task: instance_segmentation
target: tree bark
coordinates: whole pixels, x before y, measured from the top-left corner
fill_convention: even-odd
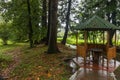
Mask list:
[[[113,11],[112,13],[111,20],[112,18],[112,22],[115,26],[116,24],[116,11]],[[115,30],[111,30],[110,33],[110,45],[113,45],[112,41],[113,35],[114,37]]]
[[[47,34],[47,38],[46,45],[48,45],[49,39],[50,27],[50,13],[51,15],[50,10],[51,4],[51,0],[49,0],[48,7],[48,23]]]
[[[68,33],[68,28],[70,25],[70,16],[71,4],[71,0],[69,0],[68,7],[68,9],[66,17],[66,24],[65,31],[63,39],[61,43],[65,45],[66,43],[66,41]]]
[[[50,17],[50,34],[48,48],[48,52],[47,50],[48,54],[54,53],[58,53],[59,51],[57,45],[57,12],[58,0],[53,0],[51,1],[50,10],[50,15],[49,13]]]
[[[47,29],[47,1],[46,0],[42,0],[42,27],[46,29]],[[47,33],[46,35],[42,40],[41,38],[41,42],[45,42],[46,44],[47,38]]]
[[[117,4],[116,0],[114,1],[111,0],[109,3],[107,0],[107,7],[113,6],[114,7],[114,11],[111,12],[113,13],[108,12],[107,15],[109,23],[112,19],[112,22],[115,26],[116,24],[116,13],[117,15],[116,10],[117,7],[116,4],[117,6],[116,2]],[[115,30],[110,30],[109,33],[110,34],[109,39],[109,44],[112,45],[113,45],[112,40],[113,36],[115,32]],[[110,16],[111,13],[111,18]]]
[[[33,35],[33,31],[31,19],[31,13],[30,2],[31,1],[27,0],[28,13],[28,21],[29,33],[28,32],[29,36],[30,46],[31,49],[33,46],[33,38],[32,40]]]

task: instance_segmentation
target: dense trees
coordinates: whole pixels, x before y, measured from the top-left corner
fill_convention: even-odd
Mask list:
[[[42,28],[40,26],[41,16],[40,18],[41,14],[41,9],[40,4],[42,3],[38,0],[32,1],[34,0],[15,0],[7,1],[6,3],[6,0],[2,0],[1,5],[1,13],[5,20],[7,21],[11,21],[12,23],[12,27],[16,36],[15,38],[14,36],[15,40],[20,41],[29,40],[30,42],[30,46],[32,47],[34,42],[37,41],[41,40],[42,37],[44,37],[44,34],[41,34]],[[28,3],[29,1],[29,5]]]
[[[59,0],[61,1],[55,0],[0,0],[0,14],[3,18],[6,24],[7,23],[11,22],[11,27],[10,27],[13,32],[12,33],[14,36],[14,40],[21,41],[29,41],[30,43],[30,47],[33,47],[35,43],[46,42],[44,43],[48,44],[48,53],[55,53],[59,51],[57,47],[57,32],[58,28],[60,28],[64,29],[65,33],[62,36],[63,39],[61,43],[66,45],[66,41],[68,34],[73,26],[77,26],[76,25],[78,22],[81,23],[92,16],[92,15],[96,14],[106,19],[112,23],[118,26],[120,22],[120,13],[119,15],[120,9],[119,10],[120,5],[120,1],[118,0],[95,0],[91,1],[87,0],[81,0],[80,4],[79,2],[75,0]],[[114,32],[115,31],[109,31],[111,32],[110,39],[110,44],[112,44],[112,40],[111,42]],[[2,29],[2,31],[7,30],[7,27],[6,29]]]
[[[0,25],[0,38],[2,39],[3,43],[3,45],[7,45],[8,38],[9,40],[12,32],[10,28],[11,28],[11,23],[1,22]]]

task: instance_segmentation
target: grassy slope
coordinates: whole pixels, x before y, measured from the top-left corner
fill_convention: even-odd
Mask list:
[[[15,55],[11,55],[8,53],[10,53],[14,50],[19,47],[19,48],[22,47],[23,47],[23,43],[17,43],[19,44],[15,44],[1,45],[0,43],[0,69],[3,68],[7,68],[5,67],[9,66],[9,65],[13,60],[13,56]]]
[[[13,72],[11,72],[11,77],[12,75],[11,79],[24,80],[68,80],[71,74],[70,71],[71,73],[70,69],[71,70],[68,66],[64,61],[64,59],[70,56],[73,56],[74,53],[71,53],[71,49],[68,48],[61,45],[59,45],[59,47],[61,51],[61,53],[53,54],[49,54],[43,53],[46,51],[47,47],[43,45],[39,45],[41,46],[31,49],[22,49],[23,52],[20,57],[21,57],[21,61],[22,60],[20,64],[15,68]]]
[[[47,49],[47,47],[43,45],[41,45],[35,48],[31,49],[28,48],[28,45],[24,44],[14,44],[16,45],[0,46],[0,50],[3,52],[9,51],[16,50],[16,47],[20,47],[21,49],[21,53],[19,57],[21,58],[21,60],[19,64],[17,65],[13,71],[11,71],[11,78],[9,79],[16,80],[68,80],[69,78],[72,74],[71,75],[71,70],[68,66],[64,61],[64,59],[71,57],[73,57],[75,54],[74,50],[72,50],[64,46],[59,44],[59,48],[61,52],[62,53],[54,54],[48,54],[44,53]],[[119,71],[120,69],[117,69],[119,70],[115,72],[117,76],[118,74],[119,76]],[[116,57],[118,58],[118,60],[120,55]]]

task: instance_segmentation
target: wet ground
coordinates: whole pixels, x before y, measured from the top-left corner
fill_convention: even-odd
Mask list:
[[[112,59],[109,63],[109,68],[107,69],[106,61],[105,59],[104,66],[102,66],[102,62],[100,61],[99,63],[95,63],[91,60],[93,59],[89,60],[87,59],[86,65],[84,65],[83,60],[83,58],[79,57],[78,60],[75,58],[73,58],[73,59],[70,64],[70,65],[73,69],[74,74],[71,76],[69,80],[116,80],[114,72],[120,64],[120,62],[116,61],[116,65],[114,65],[114,61]],[[76,69],[78,65],[79,67],[79,68],[77,71]]]

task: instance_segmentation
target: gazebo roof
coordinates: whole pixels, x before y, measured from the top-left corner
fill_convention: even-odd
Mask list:
[[[98,30],[103,30],[105,31],[110,30],[120,30],[120,28],[115,26],[114,24],[110,23],[107,21],[101,18],[96,15],[94,16],[85,22],[81,24],[79,24],[74,28],[77,30],[91,30],[89,31]]]

